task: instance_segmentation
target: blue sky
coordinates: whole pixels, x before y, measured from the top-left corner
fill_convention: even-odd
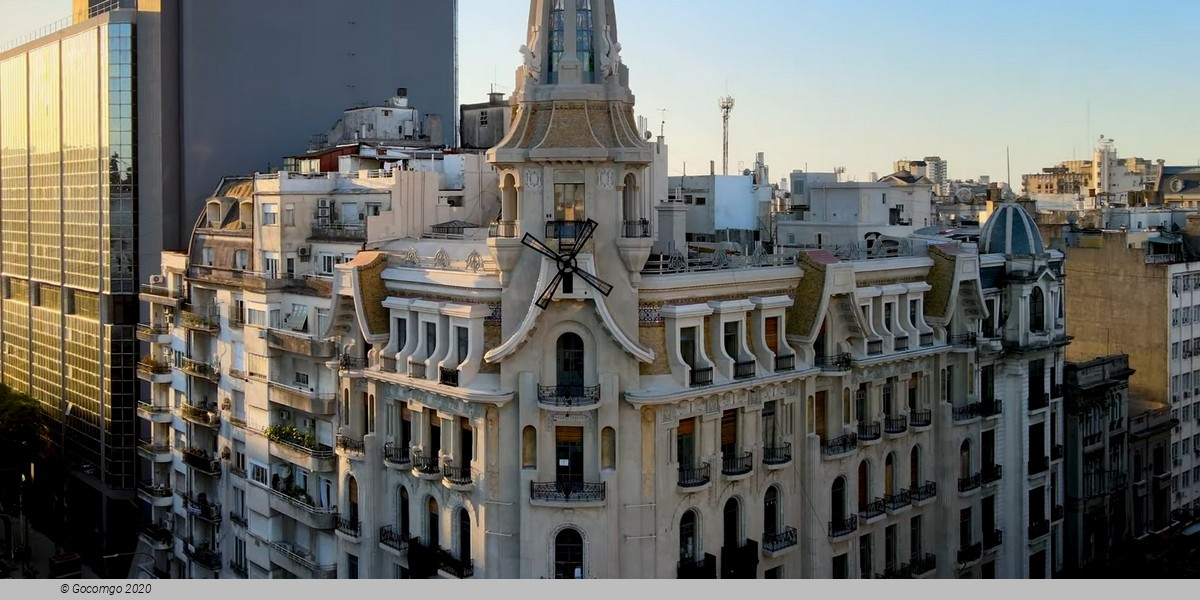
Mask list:
[[[706,173],[710,159],[720,168],[721,122],[716,100],[727,92],[738,100],[731,121],[731,168],[750,165],[757,151],[765,152],[775,180],[798,168],[824,172],[841,165],[861,180],[871,172],[888,173],[893,160],[936,154],[948,160],[951,177],[970,178],[983,174],[1005,180],[1005,148],[1010,147],[1013,179],[1062,160],[1087,157],[1099,134],[1114,138],[1121,155],[1166,159],[1170,165],[1200,163],[1193,111],[1200,87],[1191,63],[1200,52],[1200,42],[1185,26],[1200,19],[1200,1],[1163,0],[1142,8],[1129,3],[1008,0],[1000,2],[927,0],[919,3],[817,0],[616,0],[621,40],[640,114],[653,120],[655,133],[664,108],[672,172]],[[528,0],[460,0],[460,102],[482,101],[493,83],[498,91],[511,92],[528,14]],[[0,40],[10,39],[68,14],[69,0],[0,0]]]

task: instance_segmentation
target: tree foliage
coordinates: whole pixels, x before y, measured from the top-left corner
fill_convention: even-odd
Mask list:
[[[30,463],[42,450],[42,439],[39,434],[41,427],[40,409],[36,400],[26,394],[13,390],[4,384],[0,384],[0,463],[22,468]]]

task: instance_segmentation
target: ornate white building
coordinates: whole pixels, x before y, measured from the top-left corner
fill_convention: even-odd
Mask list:
[[[1052,572],[1042,519],[1052,515],[1054,440],[1062,318],[1053,318],[1062,255],[1042,252],[1037,230],[1017,206],[984,231],[983,256],[970,245],[889,239],[785,255],[651,251],[687,247],[682,212],[650,192],[660,146],[642,141],[620,49],[612,0],[533,0],[509,135],[486,155],[500,203],[461,207],[498,217],[488,231],[429,217],[441,194],[435,177],[405,171],[247,180],[211,201],[188,254],[164,257],[164,286],[145,290],[155,320],[143,329],[153,351],[142,363],[155,394],[142,414],[154,429],[146,451],[152,489],[174,489],[182,498],[146,493],[160,527],[146,529],[146,543],[180,562],[174,576],[575,578],[1024,576]],[[294,200],[296,215],[320,214],[319,198],[337,195],[379,199],[361,239],[322,251],[298,217],[291,234],[260,219],[277,194]],[[307,278],[279,277],[292,243],[349,259]],[[238,238],[210,257],[205,239]],[[1040,388],[1026,375],[1040,359]]]

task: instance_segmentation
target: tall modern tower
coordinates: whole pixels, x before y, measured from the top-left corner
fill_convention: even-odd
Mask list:
[[[353,0],[333,3],[317,0],[75,0],[76,16],[60,29],[0,53],[0,365],[0,380],[41,402],[47,440],[66,460],[71,476],[53,479],[54,469],[37,468],[37,487],[48,494],[42,504],[76,539],[89,538],[94,552],[119,550],[132,528],[110,526],[128,520],[136,482],[138,319],[138,283],[158,272],[161,250],[182,248],[205,199],[224,174],[267,170],[328,126],[329,115],[391,95],[397,87],[408,87],[413,102],[449,119],[455,114],[456,0]],[[420,60],[388,60],[407,56],[421,56]]]

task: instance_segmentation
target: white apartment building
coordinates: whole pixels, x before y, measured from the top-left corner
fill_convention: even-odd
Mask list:
[[[786,213],[777,213],[775,226],[779,245],[784,248],[819,248],[850,244],[873,246],[876,239],[886,237],[901,238],[933,223],[933,205],[932,184],[927,178],[914,176],[907,172],[897,172],[874,182],[839,182],[830,174],[797,172],[790,174],[792,196],[788,203]]]
[[[843,258],[826,249],[742,255],[688,248],[683,210],[656,189],[653,166],[665,150],[637,133],[627,68],[621,63],[613,2],[534,0],[510,132],[486,157],[494,172],[480,189],[498,188],[499,205],[465,203],[452,221],[443,221],[436,178],[409,171],[249,179],[213,198],[188,255],[169,255],[162,288],[142,296],[155,307],[144,377],[155,384],[149,459],[157,462],[152,483],[183,496],[161,501],[145,542],[178,562],[176,576],[395,578],[611,578],[1016,577],[1051,573],[1055,381],[1061,365],[1052,350],[1064,337],[1052,310],[1061,255],[1044,253],[1036,229],[1015,205],[1000,210],[981,255],[969,244],[910,241],[887,254]],[[263,216],[274,201],[320,220],[321,199],[375,198],[382,204],[352,245],[321,250],[297,215],[292,233]],[[332,277],[300,266],[298,247],[310,255],[344,249],[354,257],[332,267]],[[471,227],[472,210],[499,217],[486,228]],[[228,236],[233,240],[208,259],[203,249]],[[552,47],[581,48],[577,53],[552,54]]]

